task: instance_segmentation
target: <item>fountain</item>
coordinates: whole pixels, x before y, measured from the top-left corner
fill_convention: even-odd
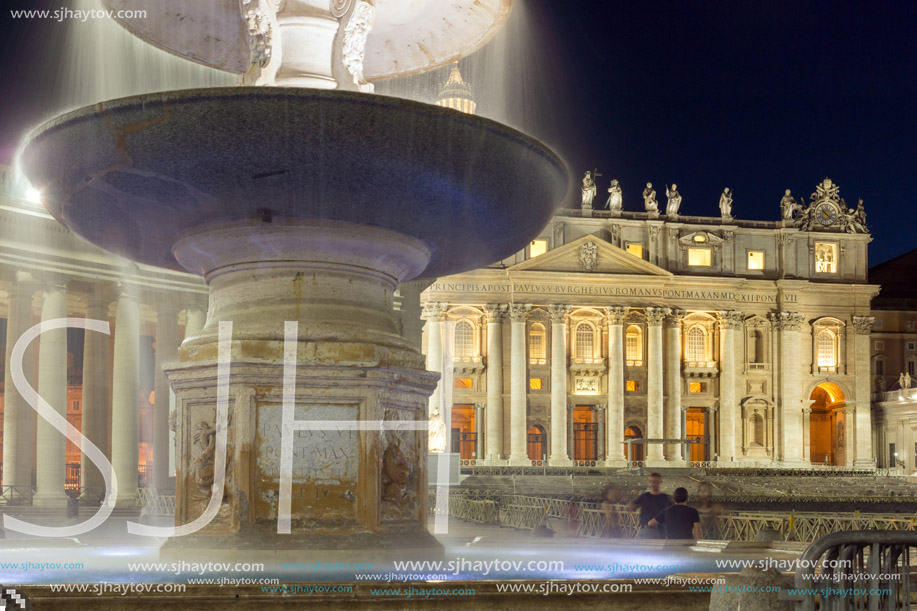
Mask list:
[[[63,115],[37,128],[26,140],[21,163],[50,213],[74,232],[100,247],[142,263],[201,274],[211,289],[206,326],[182,344],[178,360],[167,372],[176,396],[176,525],[186,525],[214,508],[210,521],[195,533],[169,540],[173,549],[234,550],[241,558],[258,549],[295,556],[304,550],[427,553],[439,546],[426,529],[426,404],[438,377],[424,370],[423,356],[396,332],[391,299],[399,281],[462,272],[517,253],[545,225],[566,191],[567,177],[562,161],[537,141],[493,121],[434,106],[371,94],[371,81],[429,69],[464,56],[486,42],[507,17],[511,0],[290,0],[106,1],[110,9],[145,9],[146,18],[121,22],[132,32],[160,48],[241,75],[242,86],[156,93],[109,101]],[[227,420],[218,419],[220,359],[231,356]],[[225,492],[215,484],[224,470],[217,442],[225,433]]]

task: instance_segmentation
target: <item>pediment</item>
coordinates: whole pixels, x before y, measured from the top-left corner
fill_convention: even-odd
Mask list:
[[[672,273],[609,243],[595,235],[589,235],[512,266],[508,271],[527,271],[568,272],[590,274],[619,274],[661,276],[672,276]]]

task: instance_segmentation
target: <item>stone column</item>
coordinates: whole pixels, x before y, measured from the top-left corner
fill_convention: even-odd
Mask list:
[[[613,468],[620,468],[626,466],[623,447],[625,425],[624,420],[624,348],[623,325],[628,309],[624,307],[615,306],[605,308],[609,330],[608,343],[608,396],[606,421],[607,433],[607,440],[606,467]]]
[[[140,323],[138,301],[132,293],[133,287],[121,285],[117,306],[115,324],[113,377],[112,386],[112,420],[111,431],[113,468],[118,481],[117,503],[128,505],[136,497],[138,485],[139,431],[139,401],[140,397],[139,376],[140,353],[139,346]]]
[[[666,342],[665,388],[666,402],[664,424],[665,437],[671,439],[679,439],[683,436],[681,407],[682,393],[682,350],[681,346],[682,324],[685,312],[677,309],[671,311],[667,317],[665,326]],[[674,462],[684,460],[680,445],[666,445],[664,449],[665,461]]]
[[[442,370],[443,366],[442,343],[442,330],[447,304],[441,303],[428,303],[423,305],[422,316],[427,322],[426,326],[427,334],[426,367],[428,371],[440,373],[440,380],[429,399],[428,406],[429,420],[440,419],[445,423],[445,416],[440,412],[442,397]],[[448,452],[452,449],[430,446],[430,452]],[[447,430],[446,438],[450,437]]]
[[[33,499],[33,507],[65,509],[68,497],[65,491],[65,450],[66,438],[44,419],[38,416],[36,440],[36,481],[37,491]],[[65,328],[42,332],[39,339],[39,368],[38,393],[61,416],[66,417],[67,397],[67,333]],[[67,317],[66,290],[62,283],[44,288],[41,316],[41,322]]]
[[[487,304],[485,308],[487,326],[488,348],[486,366],[487,400],[486,419],[486,426],[484,438],[484,457],[489,461],[504,458],[504,433],[503,429],[504,417],[503,390],[503,322],[507,309],[506,304]]]
[[[164,366],[177,360],[178,338],[177,313],[174,307],[165,304],[159,307],[157,314],[154,391],[153,438],[153,487],[158,490],[169,489],[169,446],[170,432],[169,428],[170,390],[168,379],[163,370]]]
[[[485,412],[485,405],[481,403],[474,403],[475,417],[475,457],[476,461],[480,461],[484,455],[484,437],[481,431]]]
[[[803,465],[802,454],[803,443],[809,441],[803,439],[803,428],[801,406],[799,367],[799,329],[805,318],[802,314],[791,312],[771,313],[770,318],[778,334],[780,347],[780,404],[778,408],[782,417],[780,425],[781,445],[780,459],[786,465]]]
[[[531,308],[531,304],[509,304],[509,312],[511,323],[511,344],[510,399],[511,403],[510,424],[510,460],[512,464],[523,465],[528,463],[526,442],[527,424],[527,390],[526,336],[525,329],[526,315]]]
[[[99,332],[86,330],[84,337],[82,393],[82,413],[81,432],[109,457],[110,372],[109,343],[110,336]],[[86,297],[87,302],[86,319],[109,322],[109,305],[113,297],[108,286],[102,285],[90,285],[90,292]],[[86,500],[93,500],[101,497],[104,492],[104,480],[101,472],[84,453],[81,457],[81,478]]]
[[[605,440],[604,435],[605,427],[606,405],[602,404],[597,404],[595,408],[597,416],[597,443],[596,460],[599,461],[605,459]]]
[[[33,412],[14,385],[11,370],[11,354],[15,343],[32,324],[33,319],[32,306],[32,297],[37,287],[30,275],[25,272],[17,272],[16,277],[9,285],[9,306],[7,319],[5,367],[3,430],[3,485],[31,488],[32,455],[34,444]],[[33,384],[31,350],[27,350],[23,365],[24,372]]]
[[[851,433],[855,436],[854,454],[851,461],[854,468],[875,468],[872,444],[872,436],[870,392],[870,335],[875,319],[869,316],[854,316],[853,321],[855,329],[854,353],[855,399],[854,427],[848,419],[848,438]],[[912,453],[915,448],[912,447],[907,450]],[[913,458],[917,462],[917,455]]]
[[[567,332],[566,317],[570,307],[563,305],[552,305],[547,307],[551,317],[551,447],[549,457],[549,464],[554,467],[570,464],[570,450],[567,446],[567,423],[565,417],[567,401],[567,361],[566,338]]]
[[[659,439],[664,437],[663,396],[663,361],[664,363],[662,324],[665,317],[669,312],[668,308],[647,307],[646,312],[648,327],[647,392],[647,439]],[[658,443],[649,443],[646,454],[646,467],[652,467],[664,466],[663,446]]]
[[[576,459],[575,450],[575,436],[574,415],[575,405],[569,404],[565,415],[566,419],[566,440],[567,446],[570,450],[570,458],[572,462]]]
[[[200,309],[191,307],[186,310],[185,338],[191,338],[202,330],[206,321],[206,317],[204,311]]]
[[[730,462],[736,459],[735,440],[737,401],[736,391],[737,383],[736,331],[742,328],[744,321],[744,313],[737,311],[720,311],[718,316],[720,343],[720,370],[719,389],[720,411],[719,445],[720,449],[719,458],[721,462]]]
[[[811,462],[811,457],[810,453],[811,447],[810,443],[805,442],[810,439],[811,423],[811,415],[812,411],[811,407],[802,407],[803,421],[803,462]]]

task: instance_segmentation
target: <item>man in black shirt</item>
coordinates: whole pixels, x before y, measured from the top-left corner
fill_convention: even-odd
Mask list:
[[[688,494],[686,488],[675,488],[674,495],[675,504],[667,508],[654,518],[649,521],[649,525],[660,527],[664,530],[666,539],[702,539],[702,532],[699,514],[696,509],[687,506]]]
[[[639,523],[640,527],[637,534],[637,538],[646,539],[654,539],[659,538],[659,532],[656,526],[651,526],[649,522],[661,512],[671,505],[671,498],[660,491],[662,480],[661,475],[657,473],[652,473],[649,478],[650,490],[641,494],[629,504],[629,510],[633,511],[639,507],[640,511]]]

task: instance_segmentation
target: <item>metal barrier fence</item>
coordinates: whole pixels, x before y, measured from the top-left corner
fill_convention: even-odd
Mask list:
[[[449,514],[458,518],[485,524],[495,524],[520,529],[533,529],[551,520],[564,520],[576,522],[576,537],[608,537],[631,538],[635,536],[639,525],[639,513],[628,510],[626,505],[616,504],[603,509],[599,503],[573,499],[505,494],[489,499],[470,499],[459,493],[450,495]],[[705,537],[736,541],[754,541],[762,531],[771,531],[776,538],[787,541],[811,542],[831,533],[865,530],[894,531],[917,531],[917,515],[881,513],[741,512],[702,514],[702,525]]]
[[[783,592],[780,597],[785,600],[795,600],[797,611],[843,611],[866,608],[871,611],[910,609],[911,578],[910,561],[912,547],[917,547],[917,532],[903,532],[853,531],[830,534],[817,540],[807,548],[800,558],[800,568],[796,571],[794,584],[797,592],[793,594]],[[800,595],[800,589],[807,592]]]

